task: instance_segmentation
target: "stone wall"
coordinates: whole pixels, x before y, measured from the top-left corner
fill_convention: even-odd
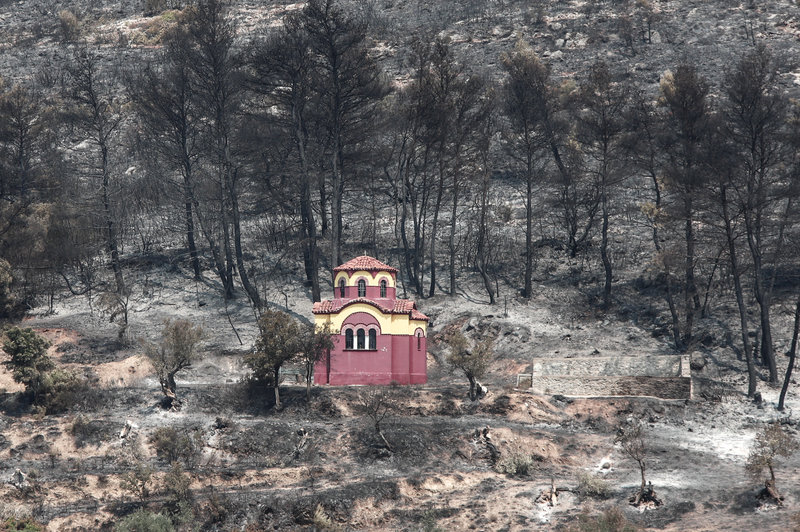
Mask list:
[[[532,364],[533,373],[518,375],[518,387],[529,387],[533,393],[582,397],[627,396],[647,396],[665,399],[683,399],[690,398],[692,392],[689,356],[622,356],[616,357],[570,358],[535,358]]]

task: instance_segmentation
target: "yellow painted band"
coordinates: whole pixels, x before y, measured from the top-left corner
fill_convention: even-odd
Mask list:
[[[337,273],[334,279],[334,287],[338,288],[340,279],[344,279],[346,283],[346,286],[355,286],[359,277],[364,277],[368,286],[379,286],[381,279],[386,279],[388,287],[395,287],[395,282],[390,274],[385,272],[378,272],[374,278],[372,273],[364,271],[347,272],[343,271]]]
[[[363,303],[358,303],[345,307],[340,313],[334,314],[315,314],[315,323],[318,328],[324,327],[325,323],[329,323],[332,330],[336,331],[340,331],[345,320],[352,314],[358,312],[364,312],[374,317],[378,322],[382,334],[401,335],[413,335],[417,328],[426,331],[426,322],[419,320],[411,320],[409,316],[405,314],[385,314],[375,307],[371,305]]]

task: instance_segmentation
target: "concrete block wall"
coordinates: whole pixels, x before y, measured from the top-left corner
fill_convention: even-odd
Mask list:
[[[531,385],[531,389],[534,393],[580,397],[623,396],[647,396],[665,399],[683,399],[690,398],[692,392],[689,356],[621,356],[615,357],[569,358],[539,358],[534,360],[532,364],[533,373],[518,376],[518,386]]]

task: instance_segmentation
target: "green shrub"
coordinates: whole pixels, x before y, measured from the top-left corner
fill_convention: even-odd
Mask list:
[[[88,387],[86,381],[73,372],[56,368],[50,372],[46,373],[42,381],[42,386],[37,403],[45,408],[46,414],[59,414],[67,411],[86,398],[88,391]]]
[[[501,458],[495,466],[497,472],[513,476],[527,476],[531,474],[535,467],[535,459],[530,455],[519,453],[513,453]]]
[[[10,264],[5,260],[0,257],[0,318],[9,318],[16,304],[16,299],[12,289],[13,281],[13,273]]]
[[[50,345],[48,341],[29,328],[22,329],[18,327],[12,327],[6,331],[2,349],[11,358],[3,364],[12,372],[13,381],[24,385],[27,392],[33,395],[35,401],[41,390],[46,373],[54,368],[54,364],[47,354],[47,350]]]
[[[0,523],[0,532],[41,532],[45,530],[43,525],[36,522],[31,517],[20,519],[14,517],[10,517]]]
[[[124,518],[117,523],[114,528],[114,532],[174,532],[175,529],[170,519],[162,514],[140,509]]]
[[[198,431],[190,432],[184,429],[180,430],[170,427],[160,427],[151,434],[149,441],[153,446],[158,458],[170,463],[179,461],[188,468],[192,467],[195,463],[202,447],[202,434]]]
[[[164,491],[167,497],[165,508],[174,523],[178,526],[184,525],[194,520],[194,501],[192,493],[190,489],[191,483],[191,477],[185,473],[179,462],[173,462],[171,468],[164,477]]]
[[[150,487],[152,479],[153,469],[149,466],[139,463],[133,470],[122,475],[120,485],[122,489],[129,492],[143,502],[150,496]]]
[[[599,477],[585,473],[580,473],[578,481],[578,490],[581,495],[606,499],[611,495],[611,487],[609,482]]]

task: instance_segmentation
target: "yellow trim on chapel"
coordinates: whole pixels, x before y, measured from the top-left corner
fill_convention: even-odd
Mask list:
[[[372,316],[378,321],[380,328],[382,334],[401,335],[414,335],[417,328],[421,328],[426,335],[426,327],[427,323],[423,320],[413,320],[406,314],[385,314],[375,307],[365,303],[357,303],[344,307],[338,314],[315,314],[315,324],[318,328],[322,328],[326,323],[330,324],[331,330],[337,331],[341,331],[343,323],[351,314],[358,312],[364,312]]]
[[[340,279],[344,278],[346,282],[346,286],[356,286],[357,279],[364,276],[367,286],[380,286],[380,279],[386,279],[388,287],[395,287],[395,282],[390,274],[386,272],[378,272],[374,279],[372,273],[364,270],[358,270],[360,271],[350,272],[342,271],[337,273],[334,280],[334,287],[338,289]]]

